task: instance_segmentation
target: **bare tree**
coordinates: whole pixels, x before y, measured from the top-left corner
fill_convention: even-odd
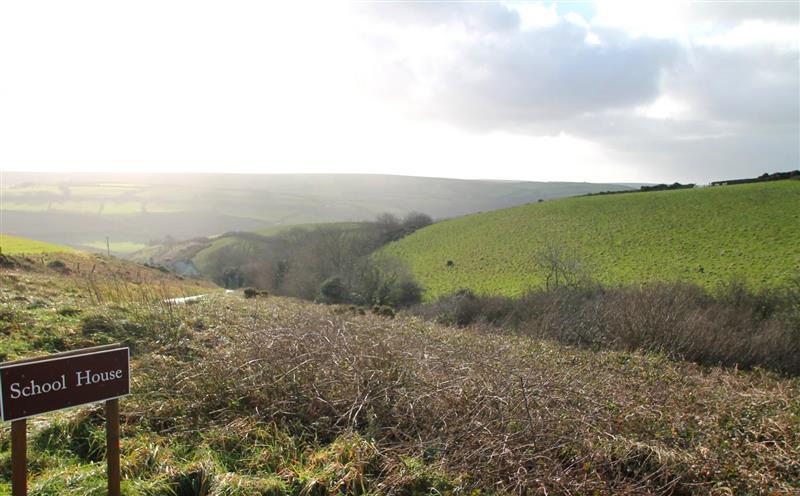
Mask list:
[[[536,255],[535,262],[536,266],[545,272],[545,283],[548,290],[564,286],[576,286],[588,283],[590,279],[585,263],[574,249],[567,248],[564,244],[550,241],[546,243]]]

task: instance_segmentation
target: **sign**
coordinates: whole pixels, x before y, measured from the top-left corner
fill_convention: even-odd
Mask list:
[[[113,344],[51,355],[45,357],[8,362],[0,364],[0,415],[3,421],[11,421],[12,496],[27,496],[27,418],[39,414],[105,400],[106,424],[108,496],[121,496],[121,480],[119,438],[119,398],[129,394],[129,349]]]
[[[39,358],[0,364],[0,410],[3,421],[13,421],[44,413],[100,401],[118,398],[129,394],[129,349],[117,347],[110,349],[106,347],[98,347]]]

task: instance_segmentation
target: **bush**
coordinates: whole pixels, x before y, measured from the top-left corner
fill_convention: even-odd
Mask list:
[[[378,315],[391,318],[395,318],[395,313],[394,309],[388,306],[384,305],[375,305],[372,309],[372,313]]]
[[[340,304],[348,301],[349,292],[343,281],[338,277],[332,277],[323,282],[320,287],[318,301],[329,304]]]
[[[407,307],[421,303],[424,290],[420,284],[410,280],[401,281],[390,288],[388,299],[388,303],[393,306],[402,308]]]
[[[427,226],[433,224],[433,219],[428,215],[423,213],[417,212],[411,212],[407,214],[403,220],[403,226],[407,232],[413,232],[417,230]]]
[[[68,273],[70,272],[68,268],[65,263],[59,260],[55,260],[48,263],[47,267],[53,270],[64,273]]]
[[[484,299],[479,298],[469,289],[461,289],[451,295],[443,297],[432,304],[427,305],[417,309],[418,313],[425,317],[446,325],[466,326],[475,323],[482,316],[484,308]]]
[[[739,283],[729,283],[713,296],[695,284],[647,284],[639,288],[558,287],[549,291],[534,291],[518,299],[478,296],[467,290],[462,290],[429,304],[418,306],[413,311],[419,315],[449,325],[466,326],[483,323],[496,328],[591,348],[607,348],[629,351],[640,350],[662,353],[674,358],[689,360],[708,365],[722,365],[749,368],[758,366],[794,375],[800,374],[800,290],[788,289],[754,292]]]
[[[89,337],[99,334],[104,334],[110,336],[118,335],[121,331],[121,323],[106,315],[88,315],[81,320],[81,331],[84,336]]]
[[[188,336],[197,354],[153,353],[142,357],[137,366],[138,392],[125,401],[132,423],[144,419],[165,435],[163,442],[180,448],[182,440],[197,446],[194,460],[182,450],[176,453],[190,463],[179,465],[154,464],[159,474],[193,474],[198,461],[207,460],[216,495],[223,477],[279,477],[290,494],[524,494],[532,488],[546,487],[548,494],[707,494],[721,487],[720,494],[791,494],[797,485],[798,454],[795,382],[762,373],[744,374],[723,370],[706,371],[699,367],[635,353],[591,353],[532,339],[440,327],[412,319],[352,318],[349,306],[328,307],[278,299],[262,310],[231,300],[231,311],[219,312],[206,307],[211,331]],[[589,326],[590,319],[616,307],[603,305],[619,297],[635,312],[637,303],[661,300],[671,287],[590,293],[573,291],[541,292],[511,302],[513,312],[543,326],[559,314],[582,310],[572,323]],[[669,312],[696,301],[695,290],[675,288]],[[460,297],[478,303],[485,298],[464,292]],[[244,486],[238,494],[259,494],[252,486]],[[657,309],[646,318],[659,321]]]
[[[0,267],[5,268],[15,268],[18,266],[18,262],[13,258],[2,254],[1,252],[0,255]]]

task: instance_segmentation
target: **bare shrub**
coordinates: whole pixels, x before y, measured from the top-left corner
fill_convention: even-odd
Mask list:
[[[490,324],[501,332],[511,329],[524,334],[597,349],[606,348],[630,351],[637,350],[662,353],[674,358],[694,361],[701,364],[733,366],[745,368],[761,367],[800,376],[800,317],[799,292],[792,287],[780,290],[754,292],[736,283],[728,284],[714,296],[695,285],[675,283],[651,283],[640,287],[612,288],[559,286],[549,291],[532,291],[518,299],[476,296],[466,289],[414,309],[418,315],[447,324],[465,326],[481,322]]]
[[[591,277],[587,259],[574,250],[561,243],[551,241],[546,243],[534,256],[535,266],[545,273],[545,285],[548,290],[563,287],[586,287],[595,285]]]
[[[139,393],[129,401],[130,420],[145,419],[160,432],[169,432],[173,439],[191,439],[218,428],[243,429],[249,419],[260,425],[277,424],[297,437],[329,443],[353,433],[371,442],[363,458],[361,486],[389,494],[436,490],[458,493],[638,494],[785,493],[796,489],[800,440],[796,427],[797,385],[764,373],[745,374],[721,369],[704,370],[694,365],[630,353],[589,352],[513,335],[501,336],[438,326],[402,316],[392,319],[335,312],[335,308],[273,299],[229,302],[242,307],[223,311],[209,309],[214,332],[194,332],[188,342],[192,352],[186,356],[161,353],[143,357],[137,367]],[[553,312],[593,300],[585,294],[564,293],[534,295],[549,307],[529,313],[545,320]],[[691,289],[672,297],[676,310],[691,301]],[[671,312],[648,315],[643,322],[655,322]],[[659,299],[657,292],[640,297]],[[585,315],[603,315],[592,308]],[[632,306],[623,293],[615,295]]]

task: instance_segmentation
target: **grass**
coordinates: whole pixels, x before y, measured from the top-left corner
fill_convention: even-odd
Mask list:
[[[172,312],[171,308],[162,304],[163,300],[174,297],[214,292],[219,289],[206,282],[180,279],[170,274],[114,259],[81,253],[48,253],[9,258],[15,266],[3,270],[0,282],[0,301],[3,309],[0,313],[0,361],[25,357],[33,353],[50,353],[95,344],[106,344],[116,339],[130,340],[127,334],[137,330],[123,325],[91,326],[92,330],[103,326],[102,332],[83,332],[87,322],[97,322],[95,307],[114,306],[112,322],[124,320],[134,314]]]
[[[2,253],[6,255],[27,254],[35,254],[61,252],[74,252],[74,249],[67,247],[20,237],[7,235],[4,234],[0,236],[0,243],[2,246]]]
[[[381,494],[601,494],[793,494],[800,489],[800,381],[760,370],[746,371],[694,365],[655,354],[613,351],[593,352],[528,337],[453,328],[402,315],[392,318],[280,298],[254,298],[217,294],[193,304],[174,307],[160,303],[163,293],[207,289],[136,265],[90,256],[103,266],[85,267],[81,259],[58,255],[69,271],[47,269],[50,259],[19,261],[19,266],[0,270],[2,308],[0,341],[10,359],[122,339],[133,345],[133,394],[122,401],[122,463],[126,495]],[[102,408],[90,406],[36,418],[30,425],[29,471],[32,495],[104,494]],[[9,427],[0,428],[0,493],[9,489]]]
[[[132,242],[121,242],[109,242],[111,253],[124,254],[131,253],[148,247],[145,244]],[[105,251],[107,247],[105,240],[97,240],[82,244],[84,246],[104,251]]]
[[[693,282],[709,288],[733,278],[741,279],[756,288],[770,287],[787,282],[800,273],[800,181],[789,181],[661,192],[568,198],[468,216],[432,225],[386,248],[383,253],[407,260],[419,281],[428,289],[426,297],[432,299],[462,288],[470,288],[480,293],[519,296],[531,288],[544,286],[547,271],[538,266],[539,254],[549,246],[561,247],[578,261],[586,274],[607,285],[627,285],[659,280]]]
[[[255,254],[259,246],[258,242],[248,238],[241,238],[234,234],[219,237],[214,239],[211,244],[195,253],[191,260],[201,273],[206,274],[210,274],[215,267],[216,263],[214,258],[219,250],[231,246],[235,253],[247,256]]]

